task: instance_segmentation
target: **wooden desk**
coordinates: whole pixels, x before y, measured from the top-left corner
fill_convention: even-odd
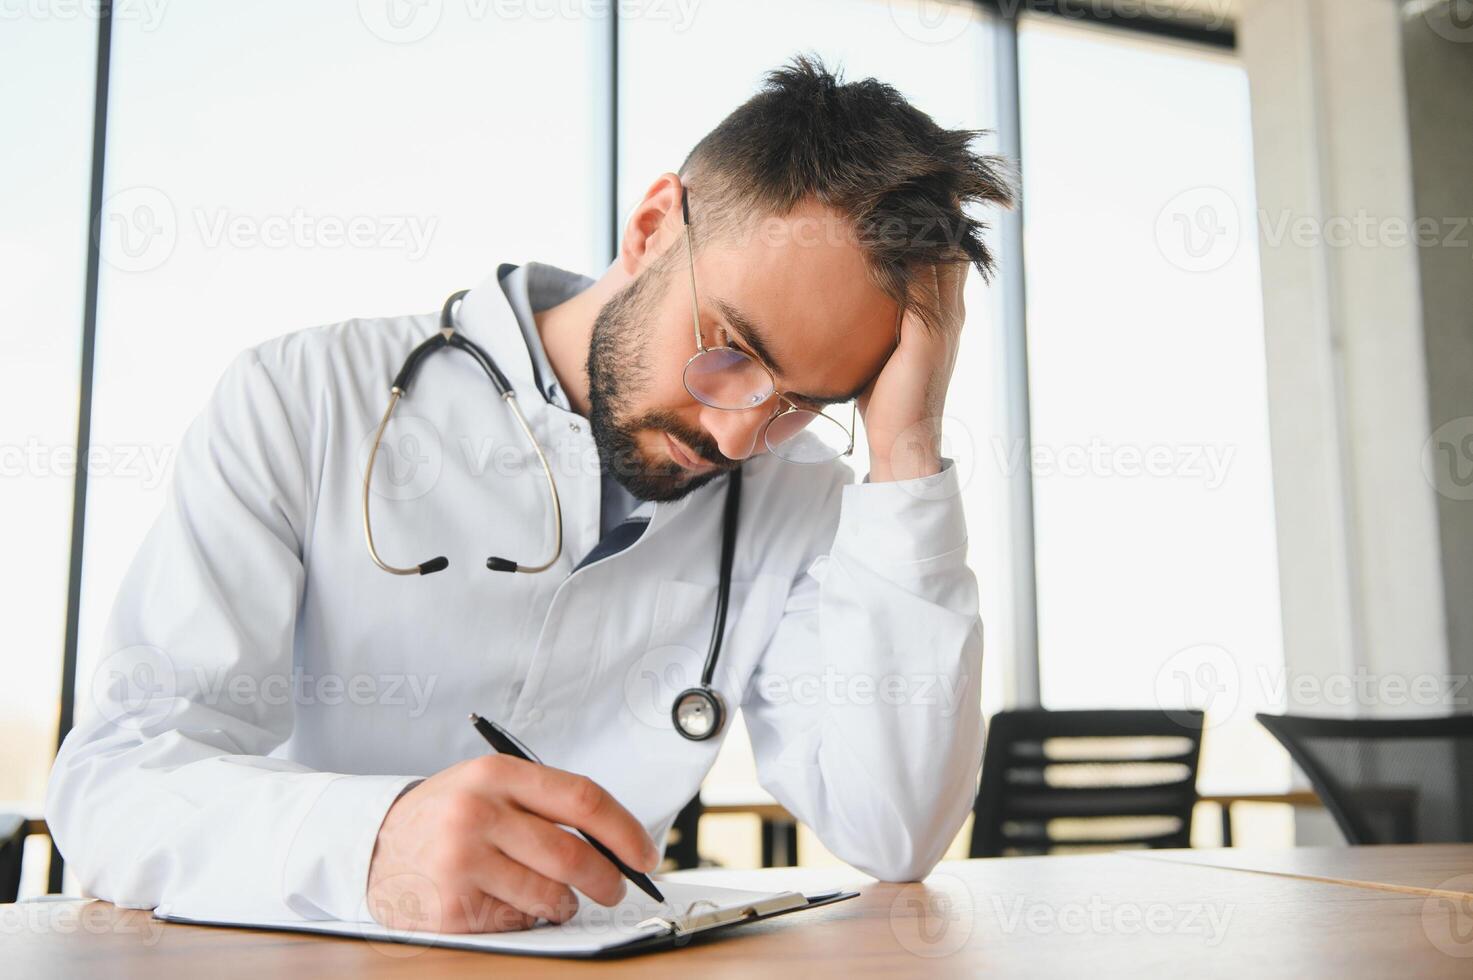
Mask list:
[[[694,872],[695,876],[742,885],[817,888],[845,881],[861,885],[861,897],[674,951],[600,963],[499,957],[471,952],[373,944],[356,940],[162,924],[142,912],[121,911],[105,904],[0,906],[6,973],[15,976],[138,976],[153,980],[205,976],[215,980],[292,975],[387,977],[553,976],[558,975],[724,978],[778,973],[1043,977],[1088,975],[1093,980],[1160,974],[1229,978],[1418,976],[1466,979],[1473,971],[1473,907],[1433,896],[1116,854],[947,862],[923,884],[876,884],[844,869],[774,869],[744,873]],[[1430,855],[1429,864],[1447,858],[1459,869],[1473,861],[1473,847]]]
[[[1416,894],[1473,897],[1473,844],[1426,844],[1349,847],[1311,847],[1277,850],[1235,848],[1141,852],[1138,857],[1202,866],[1299,878]],[[1473,977],[1473,961],[1469,973]]]

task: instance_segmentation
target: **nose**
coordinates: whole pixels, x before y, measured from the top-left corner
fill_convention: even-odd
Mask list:
[[[742,460],[765,450],[765,444],[761,438],[763,430],[773,411],[770,401],[754,408],[741,410],[727,410],[704,407],[699,417],[700,423],[716,442],[719,450],[727,459]]]

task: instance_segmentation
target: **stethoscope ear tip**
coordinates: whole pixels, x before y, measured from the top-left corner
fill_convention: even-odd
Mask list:
[[[486,564],[488,569],[493,571],[514,572],[518,571],[519,566],[516,562],[506,559],[492,556],[488,558]]]
[[[443,570],[448,567],[448,560],[442,556],[430,560],[419,565],[418,570],[420,575],[428,575]]]

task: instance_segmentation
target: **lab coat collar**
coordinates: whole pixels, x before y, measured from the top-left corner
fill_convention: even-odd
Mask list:
[[[531,356],[513,310],[499,280],[515,266],[503,262],[496,270],[468,292],[460,304],[456,328],[489,353],[518,394],[518,401],[529,414],[545,411],[565,411],[549,403],[537,386]],[[712,492],[712,486],[725,487],[725,480],[716,481],[676,501],[654,503],[648,533],[653,533],[697,498]]]
[[[547,405],[545,397],[537,387],[531,356],[514,312],[500,284],[500,278],[516,266],[503,262],[499,267],[468,292],[460,304],[457,320],[457,329],[489,353],[518,394],[518,400],[524,405]]]

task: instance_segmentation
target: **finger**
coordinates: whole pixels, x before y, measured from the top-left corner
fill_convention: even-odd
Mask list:
[[[478,888],[523,914],[557,923],[565,922],[577,912],[578,899],[566,885],[542,875],[497,848],[493,847],[490,854],[473,873],[472,878]]]
[[[939,288],[938,297],[943,303],[954,304],[960,300],[967,266],[966,262],[957,262],[950,261],[938,263],[938,282]]]
[[[457,900],[457,907],[446,918],[444,925],[439,931],[450,933],[490,933],[518,931],[530,928],[536,923],[538,917],[526,913],[488,893],[479,890],[475,895],[462,895]]]
[[[523,811],[510,810],[500,820],[505,832],[495,843],[507,856],[549,880],[569,885],[606,907],[618,904],[626,894],[626,880],[618,869],[584,840],[535,814]]]
[[[491,927],[488,931],[500,932],[519,931],[531,928],[537,921],[536,917],[525,913],[505,903],[499,901],[494,904],[490,918]]]
[[[404,874],[388,881],[389,886],[370,896],[370,904],[375,920],[395,931],[421,931],[451,933],[475,933],[510,931],[530,928],[537,919],[502,901],[477,882],[487,878],[487,855],[495,849],[477,842],[464,852],[464,864],[471,869],[437,881],[420,874]]]
[[[461,818],[460,830],[449,837],[437,860],[443,872],[434,879],[435,896],[429,903],[420,895],[418,904],[430,908],[440,923],[429,927],[431,931],[470,933],[509,931],[530,928],[537,918],[504,901],[488,886],[503,870],[499,862],[506,860],[499,850],[482,836],[484,828],[492,825],[493,807],[472,801],[466,807]],[[413,875],[409,878],[431,883],[432,879],[421,875]],[[421,924],[410,928],[426,928]]]
[[[628,865],[638,870],[650,871],[659,863],[659,851],[639,821],[605,790],[588,778],[549,767],[529,763],[524,765],[506,767],[503,787],[522,808],[554,822],[577,828],[595,837]]]
[[[909,304],[901,324],[900,336],[902,343],[907,334],[916,340],[927,334],[919,315],[921,305],[944,308],[950,296],[943,270],[946,263],[936,262],[925,266],[914,286],[917,302]]]

